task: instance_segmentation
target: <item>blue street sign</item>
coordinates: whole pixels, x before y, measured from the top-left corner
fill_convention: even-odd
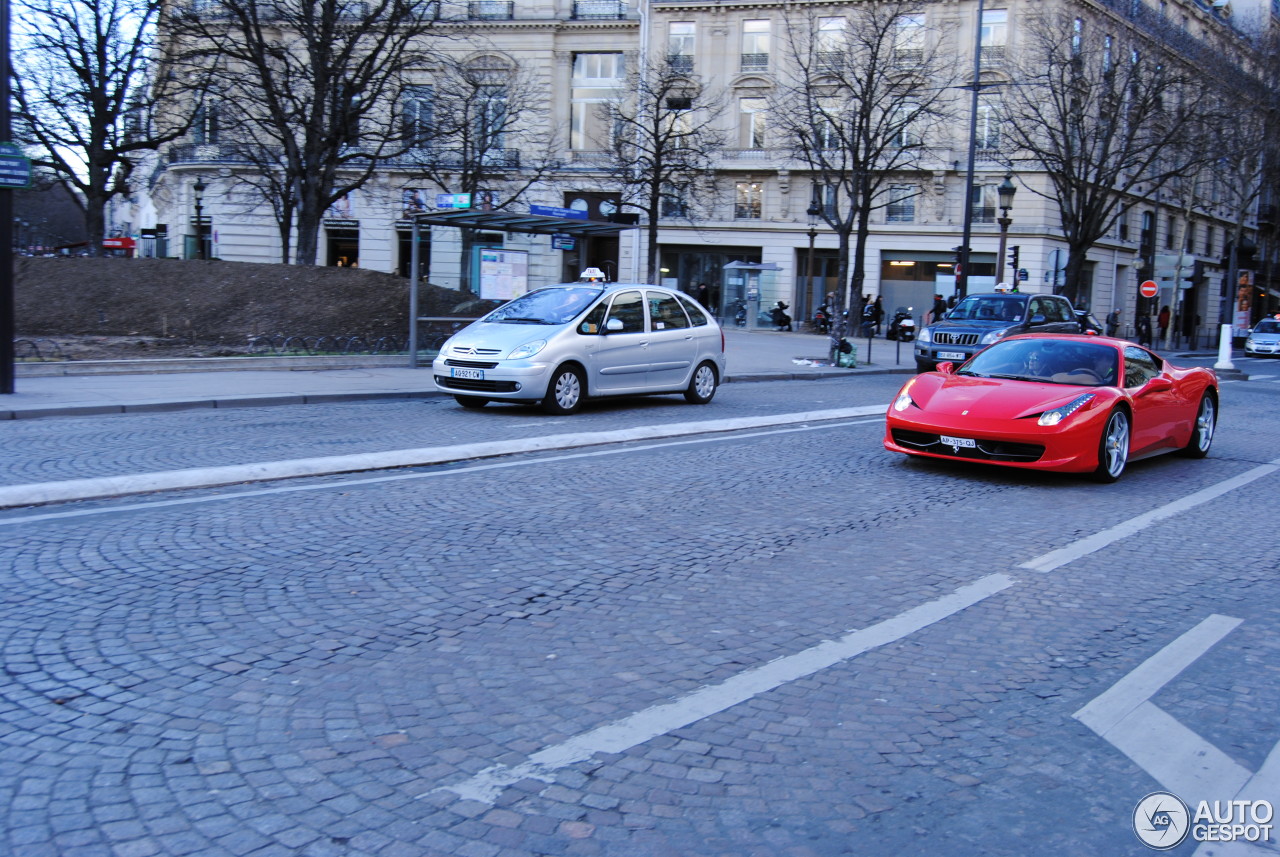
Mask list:
[[[530,213],[534,215],[555,217],[573,219],[587,219],[587,211],[566,208],[538,205],[530,205]]]
[[[557,233],[552,235],[551,242],[552,249],[563,250],[573,250],[575,247],[575,240],[573,236],[566,234]]]

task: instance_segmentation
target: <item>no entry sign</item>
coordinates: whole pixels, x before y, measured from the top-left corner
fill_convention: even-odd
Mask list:
[[[1157,296],[1159,292],[1159,286],[1154,280],[1148,280],[1141,283],[1139,290],[1141,295],[1146,298],[1153,298]]]

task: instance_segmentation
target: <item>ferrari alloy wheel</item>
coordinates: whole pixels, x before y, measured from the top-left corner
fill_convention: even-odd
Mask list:
[[[716,371],[710,363],[703,363],[697,367],[684,394],[686,401],[695,404],[706,404],[710,402],[716,393],[718,381]]]
[[[1097,481],[1105,483],[1115,482],[1124,472],[1128,459],[1130,443],[1130,422],[1127,412],[1120,408],[1111,413],[1107,420],[1100,443],[1098,466],[1093,475]]]
[[[1217,413],[1216,400],[1207,392],[1201,399],[1189,443],[1181,450],[1184,455],[1193,458],[1204,458],[1208,453],[1215,433]]]
[[[580,409],[584,395],[582,378],[579,370],[567,365],[558,368],[553,375],[543,402],[543,409],[548,413],[558,415],[572,414]]]

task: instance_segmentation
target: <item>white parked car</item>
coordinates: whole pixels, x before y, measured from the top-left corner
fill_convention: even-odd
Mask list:
[[[1259,321],[1249,334],[1245,344],[1245,352],[1247,356],[1280,356],[1280,318],[1268,318]]]
[[[480,408],[492,401],[540,403],[545,411],[556,414],[576,413],[586,398],[681,392],[690,403],[710,403],[725,372],[724,335],[713,318],[689,296],[668,288],[644,284],[578,282],[542,288],[513,299],[458,332],[445,342],[431,367],[437,388],[452,395],[463,407]]]

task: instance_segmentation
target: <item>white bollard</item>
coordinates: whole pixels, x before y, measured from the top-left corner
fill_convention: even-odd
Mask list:
[[[1220,339],[1218,360],[1214,365],[1215,369],[1231,370],[1235,368],[1231,359],[1232,347],[1232,325],[1223,323],[1220,327]]]

